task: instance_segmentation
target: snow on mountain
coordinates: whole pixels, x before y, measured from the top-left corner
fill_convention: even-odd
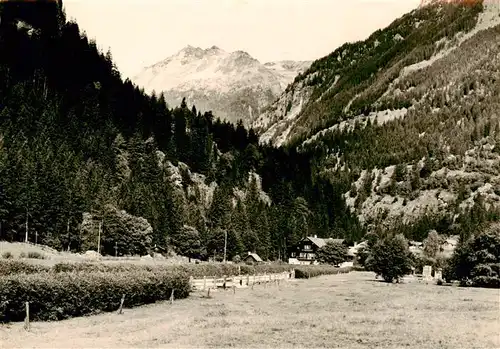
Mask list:
[[[293,61],[288,60],[284,61],[270,62],[264,64],[264,66],[273,71],[281,77],[282,85],[282,90],[284,90],[287,86],[290,83],[294,80],[298,73],[306,71],[310,66],[311,62],[307,61]]]
[[[149,92],[164,93],[167,103],[173,107],[179,105],[185,96],[189,105],[195,104],[197,109],[205,111],[212,110],[215,116],[234,122],[242,118],[246,124],[277,98],[287,85],[292,82],[296,75],[309,67],[310,62],[281,61],[263,64],[244,51],[227,52],[215,46],[205,49],[191,46],[187,46],[176,54],[164,60],[144,69],[134,78],[134,82]]]

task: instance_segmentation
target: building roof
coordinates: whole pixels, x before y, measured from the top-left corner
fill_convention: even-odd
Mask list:
[[[363,241],[363,242],[356,244],[353,246],[349,248],[348,252],[348,256],[356,256],[361,248],[366,248],[368,244],[368,242],[367,241]]]
[[[329,242],[342,243],[346,240],[342,239],[325,238],[311,237],[307,237],[310,241],[320,248],[324,246]]]
[[[262,262],[263,260],[255,253],[249,253],[247,254],[249,255],[244,258],[246,259],[251,256],[251,258],[252,256],[254,260],[258,262]]]

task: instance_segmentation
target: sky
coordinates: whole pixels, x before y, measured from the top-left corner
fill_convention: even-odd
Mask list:
[[[397,18],[417,7],[421,0],[64,0],[64,5],[68,19],[74,19],[90,38],[94,39],[103,51],[111,50],[113,58],[123,77],[133,77],[143,69],[176,53],[187,45],[206,48],[216,45],[226,51],[244,50],[263,63],[281,60],[314,60],[329,54],[344,43],[365,39],[373,32],[388,25]]]

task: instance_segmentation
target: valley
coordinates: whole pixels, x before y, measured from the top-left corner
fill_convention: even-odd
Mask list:
[[[227,51],[217,46],[188,46],[147,67],[131,79],[122,77],[112,53],[67,14],[62,0],[16,1],[0,1],[0,280],[0,347],[321,347],[442,348],[499,347],[500,222],[500,4],[493,0],[427,1],[362,40],[345,43],[313,61],[287,59],[260,61],[244,50]],[[198,30],[189,11],[179,31]],[[148,17],[140,10],[130,14],[130,22]],[[174,11],[167,14],[172,22],[183,16]],[[156,4],[143,8],[151,12],[165,5]],[[253,41],[265,48],[263,35]],[[276,49],[286,51],[285,39]]]

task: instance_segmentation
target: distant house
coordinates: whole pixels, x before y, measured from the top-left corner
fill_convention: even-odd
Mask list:
[[[450,258],[453,254],[458,244],[459,238],[459,236],[451,236],[447,238],[446,238],[442,245],[441,246],[440,253],[444,256],[448,258]]]
[[[344,239],[323,238],[319,238],[316,236],[303,238],[303,239],[289,249],[289,258],[288,260],[289,264],[319,264],[316,260],[316,253],[320,248],[324,246],[329,242],[334,242],[344,244],[346,243]]]
[[[253,263],[251,264],[258,263],[262,263],[263,261],[260,256],[259,256],[255,253],[248,252],[248,255],[242,260],[246,263]]]
[[[354,246],[350,247],[349,248],[349,255],[354,256],[356,256],[358,253],[360,249],[364,249],[368,247],[368,242],[366,241],[364,241],[360,243],[355,243]]]

